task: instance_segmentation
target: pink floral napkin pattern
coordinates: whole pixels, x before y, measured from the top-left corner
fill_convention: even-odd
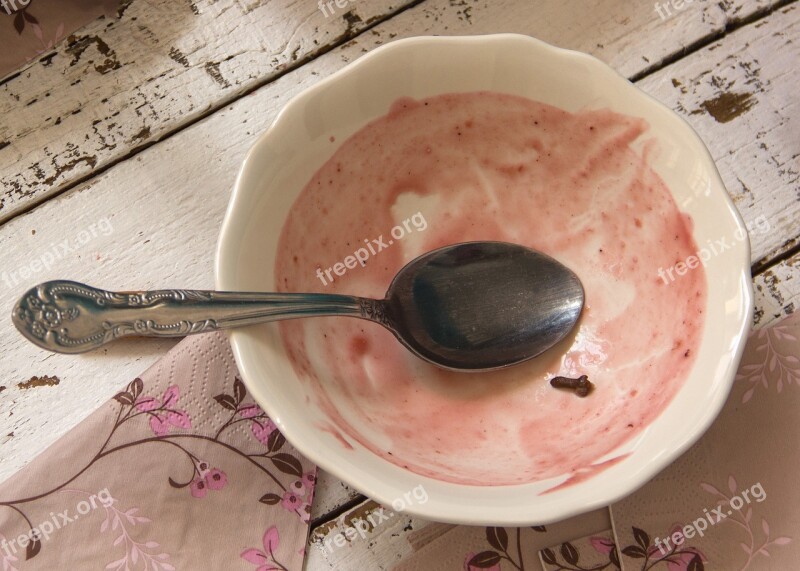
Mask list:
[[[127,3],[131,0],[0,0],[0,78],[9,74],[29,61],[50,51],[57,43],[82,26],[102,15],[111,16],[115,14],[122,3]]]
[[[133,380],[111,400],[0,487],[0,571],[35,569],[87,569],[171,571],[177,569],[237,569],[253,571],[294,570],[302,569],[315,481],[315,467],[295,452],[269,418],[250,398],[238,374],[226,336],[218,333],[187,338],[139,378]]]
[[[542,568],[546,571],[559,571],[565,569],[576,571],[617,571],[621,570],[619,556],[611,529],[601,533],[552,546],[539,551]]]
[[[800,317],[796,314],[777,325],[754,332],[750,338],[731,393],[719,417],[700,441],[641,490],[611,507],[618,544],[627,546],[620,551],[624,570],[693,571],[716,569],[727,571],[790,570],[800,569],[800,490],[795,477],[800,471]]]
[[[448,571],[452,570],[475,571],[487,569],[491,571],[537,571],[557,569],[559,561],[572,571],[587,569],[615,571],[610,561],[614,557],[611,525],[607,508],[552,524],[517,528],[459,526],[444,524],[433,524],[410,532],[407,537],[413,552],[400,563],[392,567],[393,571]],[[545,567],[545,561],[556,561],[556,566]],[[577,541],[573,538],[589,538]],[[605,562],[599,565],[593,561]]]

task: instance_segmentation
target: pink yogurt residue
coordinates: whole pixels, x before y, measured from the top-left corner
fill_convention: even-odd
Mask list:
[[[605,110],[571,113],[521,97],[484,92],[441,95],[420,101],[401,99],[384,115],[342,143],[330,160],[315,174],[292,207],[281,236],[276,265],[277,288],[281,291],[337,293],[382,298],[396,272],[418,255],[453,242],[495,240],[522,244],[553,256],[579,274],[586,292],[586,308],[574,335],[538,359],[503,371],[475,374],[445,372],[413,356],[382,326],[358,319],[323,318],[284,322],[280,325],[287,352],[300,378],[307,382],[334,430],[395,464],[425,476],[462,484],[501,485],[525,483],[562,475],[579,476],[648,426],[675,396],[688,375],[701,334],[706,296],[705,274],[701,266],[669,284],[657,274],[696,252],[689,219],[679,211],[667,187],[648,165],[647,155],[630,148],[647,128],[647,122]],[[325,286],[314,272],[349,256],[366,241],[387,235],[401,220],[420,211],[428,227],[392,245]],[[557,375],[574,377],[586,374],[596,388],[586,399],[548,386],[549,379]]]

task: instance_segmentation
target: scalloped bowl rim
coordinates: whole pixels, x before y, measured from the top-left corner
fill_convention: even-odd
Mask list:
[[[319,446],[319,440],[327,437],[300,415],[285,414],[287,399],[275,397],[270,388],[278,388],[284,381],[266,378],[258,372],[259,360],[266,358],[253,348],[260,331],[252,327],[230,331],[230,338],[236,362],[248,389],[298,451],[321,468],[384,505],[390,505],[416,485],[424,485],[428,500],[403,506],[404,511],[423,518],[458,524],[528,525],[549,523],[611,504],[638,489],[695,443],[717,417],[729,394],[744,347],[753,307],[749,241],[746,236],[725,255],[735,264],[736,275],[728,286],[736,303],[725,309],[728,323],[724,331],[725,348],[703,394],[705,400],[682,417],[692,429],[678,430],[667,446],[656,446],[647,440],[651,430],[673,406],[690,379],[656,420],[622,448],[632,449],[629,457],[587,480],[544,495],[539,482],[509,486],[469,486],[449,483],[413,474],[380,459],[367,459],[364,454],[374,455],[362,448],[352,452],[336,446]],[[533,66],[556,60],[560,66],[590,69],[592,79],[602,79],[597,89],[609,97],[608,103],[623,94],[645,110],[653,132],[671,129],[675,137],[683,139],[702,163],[708,177],[708,199],[726,211],[713,215],[738,232],[745,232],[745,225],[729,197],[712,158],[705,145],[684,119],[640,90],[601,61],[586,54],[552,46],[530,37],[514,34],[498,34],[486,36],[416,37],[394,41],[374,50],[293,97],[248,152],[238,176],[220,234],[216,260],[216,289],[236,289],[242,278],[238,256],[252,212],[247,206],[259,190],[252,185],[253,171],[264,168],[261,160],[273,145],[280,146],[280,132],[302,117],[308,103],[338,81],[355,77],[376,61],[422,51],[430,58],[433,49],[451,47],[478,55],[476,50],[524,50]],[[707,268],[708,282],[713,277]],[[710,327],[707,315],[705,329]]]

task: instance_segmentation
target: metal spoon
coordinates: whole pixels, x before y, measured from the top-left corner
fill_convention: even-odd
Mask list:
[[[57,353],[77,354],[94,349],[125,336],[170,337],[250,325],[263,322],[304,317],[341,315],[371,320],[389,329],[407,348],[420,357],[443,368],[468,371],[489,370],[513,365],[537,356],[570,333],[583,309],[584,291],[576,274],[549,256],[518,245],[499,242],[471,242],[444,247],[422,255],[403,267],[393,280],[383,300],[320,293],[247,293],[175,290],[132,292],[109,292],[71,281],[50,281],[29,290],[15,306],[12,319],[19,331],[34,344]]]

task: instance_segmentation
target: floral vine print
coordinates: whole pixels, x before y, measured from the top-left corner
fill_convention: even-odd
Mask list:
[[[464,562],[465,571],[471,571],[488,569],[490,571],[501,571],[501,564],[506,561],[515,569],[521,571],[525,570],[523,559],[521,536],[521,528],[514,528],[516,537],[516,555],[512,555],[509,551],[509,536],[505,528],[499,527],[486,527],[486,540],[493,549],[476,553],[468,553]],[[532,526],[533,530],[540,533],[546,532],[545,526]]]
[[[632,527],[633,536],[636,543],[625,547],[621,551],[625,556],[642,561],[639,571],[648,571],[652,569],[663,569],[667,571],[704,571],[707,559],[703,553],[696,547],[671,545],[669,549],[661,549],[651,542],[650,535],[645,531],[636,527]],[[676,525],[669,534],[682,530],[681,526]]]
[[[256,548],[251,548],[241,553],[241,557],[247,561],[257,566],[256,571],[289,571],[286,567],[276,560],[274,553],[277,549],[279,544],[279,532],[275,525],[266,530],[262,540],[263,547],[263,551]]]
[[[25,28],[26,24],[38,25],[38,19],[27,11],[33,0],[13,0],[9,2],[0,3],[0,14],[5,14],[13,17],[13,24],[17,34],[22,34]]]
[[[0,8],[0,13],[4,13],[13,17],[13,26],[18,35],[22,35],[28,26],[40,43],[42,48],[37,50],[37,54],[41,54],[53,48],[58,41],[64,36],[64,22],[59,22],[54,34],[46,39],[43,27],[38,18],[28,11],[34,0],[15,0],[14,7],[9,7],[7,3]]]
[[[18,558],[11,553],[6,550],[0,549],[0,563],[2,563],[2,567],[0,567],[1,571],[17,571],[17,569],[13,564],[18,561]],[[0,533],[0,544],[4,544],[9,540],[3,535],[5,534]]]
[[[549,569],[561,571],[600,571],[604,570],[617,571],[621,568],[616,545],[611,539],[603,537],[592,537],[589,542],[597,553],[607,556],[608,561],[590,566],[583,565],[580,561],[580,551],[570,542],[562,543],[557,553],[551,548],[543,549],[540,553],[542,560],[553,567]]]
[[[606,537],[591,537],[586,545],[579,545],[569,542],[562,543],[558,548],[545,548],[538,552],[545,567],[546,571],[617,571],[621,570],[620,554],[614,541]],[[621,552],[628,557],[639,561],[638,571],[704,571],[707,559],[701,551],[693,547],[674,548],[662,552],[652,542],[649,534],[640,528],[632,527],[635,544],[624,547]],[[491,548],[477,553],[467,553],[464,563],[465,571],[487,570],[492,571],[525,571],[526,567],[523,558],[523,546],[520,540],[522,528],[511,528],[511,533],[516,534],[515,548],[510,548],[509,531],[499,527],[486,527],[486,540]],[[547,531],[543,525],[531,528],[536,532],[543,533]],[[586,563],[587,558],[597,562],[598,553],[604,560],[599,563]],[[580,549],[594,550],[594,553],[582,553]]]
[[[120,571],[135,568],[138,561],[142,561],[145,569],[169,571],[174,571],[175,567],[167,561],[171,556],[162,550],[158,542],[151,540],[140,542],[135,541],[131,535],[128,526],[132,527],[143,524],[150,523],[150,519],[138,514],[138,508],[131,508],[123,511],[115,507],[116,499],[108,505],[103,505],[106,512],[106,516],[101,525],[100,532],[110,531],[112,536],[117,532],[113,545],[124,545],[125,551],[124,555],[118,559],[107,564],[105,569],[111,571]]]
[[[788,545],[792,539],[783,535],[771,540],[771,527],[765,518],[761,517],[761,530],[764,536],[764,540],[757,540],[756,536],[759,532],[753,529],[753,508],[749,504],[744,512],[740,509],[733,509],[724,521],[729,521],[743,529],[747,537],[747,542],[739,542],[740,546],[747,558],[740,569],[742,571],[748,569],[750,565],[758,556],[769,557],[769,547]],[[739,492],[737,482],[733,475],[729,475],[728,482],[729,496],[710,483],[704,482],[700,484],[702,489],[717,498],[717,507],[726,506],[731,506],[732,500]]]
[[[25,498],[0,502],[0,507],[12,510],[25,522],[32,537],[24,553],[27,560],[34,558],[43,549],[41,538],[26,512],[26,506],[58,492],[83,493],[66,488],[100,460],[128,449],[148,443],[162,443],[175,453],[184,456],[187,462],[187,473],[170,475],[165,483],[176,490],[183,490],[197,501],[226,487],[228,478],[223,466],[214,466],[188,449],[188,443],[203,441],[228,453],[232,461],[245,462],[257,469],[267,481],[262,496],[253,499],[262,504],[291,512],[306,524],[310,518],[310,508],[316,479],[314,473],[304,473],[300,459],[281,450],[287,442],[278,429],[258,405],[246,402],[247,392],[241,378],[235,377],[230,395],[225,393],[213,397],[216,404],[230,414],[213,435],[190,433],[192,418],[180,405],[180,391],[177,385],[169,386],[161,396],[145,394],[144,382],[139,378],[134,379],[125,389],[114,396],[117,406],[116,418],[96,453],[80,470],[53,488]],[[119,559],[108,563],[107,569],[134,569],[139,561],[148,569],[171,571],[175,568],[169,561],[169,557],[155,541],[134,542],[127,528],[148,523],[149,519],[139,514],[137,508],[122,509],[117,507],[118,498],[108,505],[104,505],[106,515],[99,532],[117,532],[113,545],[125,550]],[[258,571],[286,569],[275,557],[274,551],[279,541],[277,528],[269,528],[263,536],[263,550],[253,549],[241,553],[242,558],[259,566]],[[227,441],[225,436],[231,428],[240,424],[247,424],[261,448],[254,450],[241,450]],[[152,435],[122,442],[111,446],[112,439],[124,425],[144,422]],[[15,571],[15,557],[0,552],[0,571]]]
[[[774,388],[778,394],[782,393],[784,387],[793,384],[800,386],[800,359],[795,355],[788,354],[784,355],[776,347],[776,341],[797,341],[796,337],[789,331],[790,327],[786,325],[779,325],[759,330],[751,337],[749,343],[755,346],[754,354],[759,358],[758,362],[742,366],[737,376],[737,381],[751,384],[750,388],[744,392],[741,402],[746,403],[752,398],[756,389],[761,386],[768,391],[770,387],[769,377],[778,377]]]

